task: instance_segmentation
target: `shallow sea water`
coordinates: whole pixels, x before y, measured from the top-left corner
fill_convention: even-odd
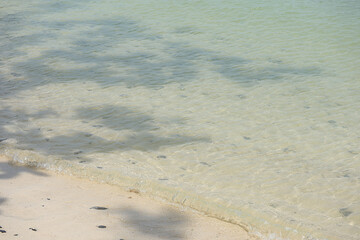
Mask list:
[[[77,1],[13,0],[0,2],[0,152],[17,161],[117,185],[188,206],[215,217],[239,224],[265,239],[360,239],[360,1],[284,1],[276,0],[252,2],[248,1],[157,1],[83,0]]]

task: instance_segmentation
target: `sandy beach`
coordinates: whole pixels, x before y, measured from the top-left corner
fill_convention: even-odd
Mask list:
[[[26,167],[9,164],[8,159],[0,156],[0,239],[63,239],[91,240],[106,239],[127,240],[134,239],[138,240],[165,239],[192,239],[196,240],[207,239],[224,239],[239,240],[254,239],[241,227],[201,215],[191,210],[150,199],[137,193],[124,191],[115,186],[111,186],[69,176],[65,176],[39,169],[31,169]]]

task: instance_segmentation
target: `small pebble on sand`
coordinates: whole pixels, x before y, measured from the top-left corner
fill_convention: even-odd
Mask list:
[[[94,206],[89,209],[102,210],[106,210],[109,208],[98,206]]]

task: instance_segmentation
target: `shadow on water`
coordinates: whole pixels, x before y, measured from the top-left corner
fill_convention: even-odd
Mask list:
[[[87,0],[75,3],[61,1],[56,3],[43,2],[16,12],[0,15],[0,51],[0,95],[3,99],[16,97],[19,92],[53,83],[94,82],[101,87],[120,85],[131,87],[140,86],[155,90],[173,82],[182,83],[193,81],[198,79],[202,70],[199,65],[208,66],[209,70],[219,74],[225,79],[243,84],[257,84],[264,80],[285,81],[289,75],[310,75],[321,74],[318,68],[296,68],[276,60],[271,66],[255,70],[247,65],[252,61],[238,56],[227,56],[215,51],[197,47],[193,47],[191,43],[182,41],[168,41],[160,34],[153,32],[139,22],[120,16],[115,19],[104,18],[84,20],[70,20],[66,12],[70,10],[86,8]],[[30,127],[28,123],[35,119],[42,119],[59,117],[54,110],[38,111],[34,108],[32,114],[0,105],[0,134],[4,137],[17,139],[20,146],[30,150],[35,149],[44,153],[64,156],[68,159],[80,159],[83,153],[110,152],[116,149],[157,150],[162,146],[211,141],[208,137],[198,137],[186,136],[176,133],[165,135],[158,134],[159,125],[151,115],[124,106],[108,105],[100,105],[98,109],[82,108],[75,109],[75,118],[90,126],[93,130],[86,132],[74,129],[68,134],[58,134],[47,137],[44,131],[51,131],[36,126]],[[110,129],[122,135],[121,139],[109,140],[97,134],[98,128]],[[65,18],[49,18],[50,14],[66,14]],[[31,25],[36,25],[38,30],[24,31]],[[17,126],[10,132],[6,126]],[[29,49],[38,49],[33,55]]]
[[[159,128],[156,124],[155,120],[150,116],[140,112],[136,112],[125,107],[108,105],[102,106],[102,105],[95,109],[91,108],[78,108],[74,119],[91,129],[86,132],[73,129],[67,134],[57,134],[64,130],[53,128],[47,128],[29,124],[33,120],[52,119],[59,117],[57,113],[50,109],[29,113],[19,110],[13,110],[8,107],[0,109],[0,135],[3,140],[10,139],[16,139],[18,148],[28,150],[34,150],[47,155],[54,155],[69,160],[91,161],[91,159],[86,157],[87,154],[104,153],[121,150],[129,150],[152,151],[157,150],[163,146],[180,145],[195,142],[210,142],[211,140],[207,137],[196,137],[177,134],[173,134],[161,135],[156,132]],[[119,133],[120,137],[115,139],[108,139],[97,135],[100,129],[108,129]]]
[[[178,212],[171,209],[162,209],[160,213],[149,213],[132,208],[128,208],[119,210],[119,214],[123,217],[126,225],[131,228],[146,235],[155,237],[161,239],[185,239],[184,229],[186,226],[188,221],[187,217],[183,215]]]
[[[239,56],[227,56],[215,51],[192,46],[190,42],[165,40],[161,34],[155,33],[139,22],[120,16],[115,19],[104,18],[85,20],[70,20],[66,12],[70,10],[86,8],[87,0],[75,3],[61,1],[56,3],[42,2],[19,11],[0,15],[0,31],[4,34],[0,35],[0,97],[5,98],[16,97],[19,92],[53,83],[94,82],[101,87],[120,85],[131,87],[140,86],[155,90],[173,82],[182,83],[193,81],[198,79],[202,70],[199,65],[208,66],[209,70],[219,74],[225,79],[243,84],[257,84],[264,80],[285,81],[289,75],[312,75],[321,74],[318,68],[301,68],[293,67],[276,60],[273,66],[255,70],[247,65],[252,62]],[[67,158],[80,159],[75,153],[87,148],[89,152],[107,152],[118,149],[156,150],[165,145],[176,145],[199,141],[211,141],[206,137],[184,136],[176,133],[165,136],[157,134],[158,125],[152,116],[124,106],[104,105],[97,109],[81,108],[75,110],[76,118],[96,128],[104,127],[121,133],[128,131],[121,140],[109,140],[97,135],[95,131],[84,132],[73,129],[70,134],[46,137],[43,129],[29,128],[27,123],[36,118],[44,118],[58,114],[49,110],[44,112],[35,110],[33,114],[1,106],[0,111],[3,124],[0,128],[1,136],[20,138],[19,144],[28,149],[35,148],[45,153],[60,155],[67,149]],[[59,18],[49,18],[50,14],[66,14],[63,20]],[[10,132],[4,125],[17,125],[17,130]],[[31,25],[36,25],[39,30],[24,31]],[[38,49],[33,55],[29,49]]]
[[[13,86],[9,92],[2,91],[1,94],[12,94],[25,89],[52,83],[80,81],[92,81],[102,85],[125,85],[129,87],[144,86],[150,88],[157,88],[173,82],[181,83],[198,79],[201,69],[196,64],[208,65],[209,69],[222,75],[224,79],[240,83],[247,83],[256,84],[264,80],[285,80],[289,75],[310,75],[319,74],[320,70],[314,67],[306,68],[294,67],[280,61],[269,61],[274,63],[273,67],[254,69],[247,65],[252,61],[236,56],[226,56],[215,51],[193,47],[187,42],[165,40],[162,35],[153,32],[139,22],[119,16],[114,19],[78,20],[35,20],[33,16],[42,16],[51,13],[55,14],[72,9],[80,9],[86,6],[86,1],[80,4],[60,3],[44,3],[36,8],[38,12],[12,13],[0,18],[0,30],[5,33],[1,39],[1,60],[27,55],[24,49],[29,47],[42,48],[41,54],[32,57],[28,56],[11,64],[11,68],[14,72],[0,76],[1,83],[6,85],[5,79],[14,79]],[[21,32],[33,22],[41,29],[37,32],[27,33]],[[69,63],[72,67],[64,67],[64,63]],[[62,31],[67,31],[66,35]]]

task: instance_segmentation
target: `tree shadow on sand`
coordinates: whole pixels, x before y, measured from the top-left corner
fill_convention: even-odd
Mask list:
[[[33,175],[45,177],[48,176],[48,175],[42,172],[37,171],[34,169],[29,169],[31,168],[13,166],[7,162],[0,162],[0,187],[1,189],[2,180],[15,178],[20,175],[25,174],[33,174]],[[0,206],[7,201],[7,198],[1,197],[0,198]],[[1,214],[1,208],[0,210],[0,216]],[[1,146],[1,141],[0,143],[0,148]]]
[[[130,228],[150,237],[154,237],[159,239],[176,240],[186,239],[184,232],[189,220],[186,216],[172,209],[168,208],[164,208],[159,212],[144,212],[144,211],[132,208],[127,208],[118,210],[117,212],[122,218],[124,223]]]
[[[41,172],[35,171],[37,170],[22,167],[10,166],[9,167],[9,163],[0,162],[0,180],[3,179],[7,179],[14,178],[21,174],[26,173],[27,173],[39,176],[47,176],[47,174]]]

